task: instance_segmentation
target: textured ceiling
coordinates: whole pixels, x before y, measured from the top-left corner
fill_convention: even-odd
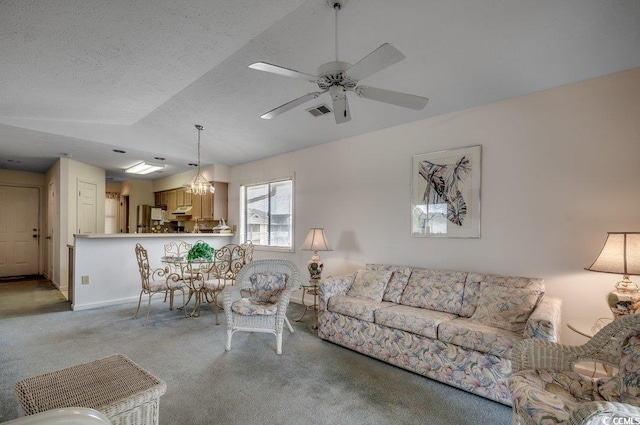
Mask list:
[[[424,1],[351,0],[339,15],[339,60],[354,63],[387,41],[407,55],[407,59],[363,80],[367,85],[430,97],[430,102],[423,111],[415,111],[348,95],[352,121],[337,126],[332,115],[314,118],[304,110],[322,103],[331,104],[328,94],[269,121],[258,118],[262,113],[316,89],[312,83],[252,70],[246,65],[259,60],[313,74],[321,64],[334,60],[334,12],[325,0],[142,0],[132,1],[62,0],[47,2],[32,0],[0,0],[0,168],[43,172],[65,152],[76,160],[107,169],[107,176],[121,181],[124,167],[159,156],[166,158],[167,168],[163,175],[187,170],[196,157],[197,123],[206,126],[202,136],[202,163],[237,164],[269,156],[640,66],[640,1],[617,0],[544,0],[528,1],[480,0]],[[125,150],[127,154],[114,154],[113,149]]]

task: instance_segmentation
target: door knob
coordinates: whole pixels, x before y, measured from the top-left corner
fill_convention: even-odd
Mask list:
[[[36,238],[38,238],[38,236],[39,235],[35,234],[31,237]]]

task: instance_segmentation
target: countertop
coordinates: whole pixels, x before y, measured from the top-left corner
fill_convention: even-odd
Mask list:
[[[224,234],[220,233],[192,233],[182,232],[180,233],[128,233],[106,234],[75,234],[73,237],[83,239],[105,239],[128,238],[172,238],[199,237],[203,238],[218,237],[231,237],[235,235],[232,233],[228,233]]]

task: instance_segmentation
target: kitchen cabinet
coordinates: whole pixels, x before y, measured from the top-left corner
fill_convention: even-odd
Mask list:
[[[177,206],[177,191],[175,190],[169,190],[171,191],[166,191],[167,195],[167,216],[169,220],[174,220],[178,218],[172,214],[171,213],[176,210]]]
[[[228,183],[222,182],[213,182],[215,193],[209,193],[201,196],[193,195],[192,200],[192,219],[215,220],[223,219],[228,220]]]
[[[200,219],[213,220],[228,219],[228,183],[222,182],[212,182],[215,189],[215,194],[209,193],[205,195],[194,195],[185,191],[184,188],[179,188],[155,193],[155,202],[157,206],[167,206],[167,220],[176,220],[178,217],[171,214],[178,206],[192,206],[191,215],[191,220]]]
[[[157,192],[156,195],[156,205],[163,206],[167,206],[168,204],[168,192],[166,191],[162,191],[164,192]],[[159,196],[159,202],[158,199],[158,194]]]
[[[179,206],[184,206],[185,204],[185,192],[183,188],[177,188],[179,189],[175,189],[176,195],[176,205]]]

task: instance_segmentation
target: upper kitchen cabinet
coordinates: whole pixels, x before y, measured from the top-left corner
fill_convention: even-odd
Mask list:
[[[178,218],[170,212],[175,211],[177,207],[188,206],[192,206],[190,213],[192,219],[211,220],[228,219],[228,183],[220,182],[212,182],[216,192],[200,196],[185,192],[184,188],[179,188],[155,193],[155,203],[159,206],[166,206],[167,210],[167,219],[173,220]]]
[[[177,188],[179,189],[175,189],[176,193],[177,206],[191,206],[192,204],[192,195],[191,193],[187,193],[184,188]]]
[[[195,219],[211,220],[228,219],[228,183],[220,182],[213,182],[215,192],[200,196],[193,196],[192,208],[192,218]]]
[[[177,201],[177,190],[169,190],[171,191],[167,191],[167,218],[170,220],[174,220],[178,218],[172,214],[171,213],[176,210],[177,206],[178,206]]]

